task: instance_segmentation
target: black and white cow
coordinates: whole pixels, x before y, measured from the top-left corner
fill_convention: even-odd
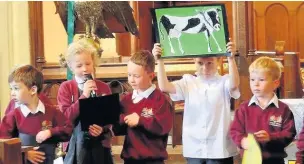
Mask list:
[[[182,54],[184,54],[184,50],[183,49],[180,41],[180,37],[183,33],[196,34],[204,32],[206,38],[208,43],[208,52],[212,52],[212,51],[209,38],[212,37],[217,45],[218,49],[218,51],[222,51],[216,39],[213,34],[214,31],[219,31],[221,27],[221,25],[218,12],[221,10],[216,8],[212,8],[205,11],[203,11],[197,10],[198,14],[191,16],[184,16],[184,17],[165,15],[161,16],[159,25],[159,29],[162,37],[162,40],[164,40],[163,32],[160,27],[161,23],[165,29],[167,33],[169,42],[171,49],[171,53],[175,53],[175,52],[172,46],[171,39],[172,38],[177,38],[178,40],[179,48]]]

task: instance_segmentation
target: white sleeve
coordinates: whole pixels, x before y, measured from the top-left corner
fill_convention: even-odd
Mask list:
[[[225,90],[229,93],[230,97],[235,98],[233,99],[238,99],[240,96],[240,92],[238,87],[236,90],[235,90],[231,92],[230,90],[229,79],[229,75],[227,74],[223,76],[223,77],[225,81]]]
[[[177,80],[171,83],[174,85],[176,92],[175,94],[169,94],[172,100],[175,101],[185,100],[186,94],[188,93],[187,80],[189,77],[189,75],[185,74],[187,75],[183,75],[183,78],[179,80]],[[190,76],[192,76],[191,74]]]

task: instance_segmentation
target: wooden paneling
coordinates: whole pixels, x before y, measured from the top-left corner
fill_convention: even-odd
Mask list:
[[[269,6],[265,14],[265,24],[266,34],[265,32],[266,38],[266,49],[269,50],[274,50],[276,40],[277,41],[284,41],[287,43],[289,43],[288,39],[289,23],[288,25],[289,20],[288,13],[286,9],[283,5],[279,4],[274,4],[270,6]],[[287,44],[286,43],[285,50],[290,51],[290,44]]]
[[[304,58],[304,29],[303,31],[304,27],[304,3],[302,3],[302,4],[298,9],[296,13],[297,13],[297,35],[299,39],[298,38],[297,44],[299,48],[298,50],[300,53],[301,58]]]
[[[287,1],[279,2],[257,2],[253,2],[254,14],[254,28],[255,26],[254,34],[254,38],[255,48],[258,50],[274,51],[275,42],[281,40],[285,41],[285,51],[301,52],[300,54],[300,58],[304,58],[304,45],[303,41],[304,33],[301,29],[304,28],[303,18],[304,16],[304,11],[303,2],[291,2]]]

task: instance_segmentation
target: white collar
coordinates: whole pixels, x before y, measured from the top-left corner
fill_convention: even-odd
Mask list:
[[[86,80],[75,75],[75,79],[78,85],[79,84],[83,84],[87,81]]]
[[[277,101],[279,101],[277,96],[276,95],[275,93],[273,97],[268,103],[266,107],[265,105],[265,108],[262,108],[259,103],[257,98],[255,97],[257,96],[253,96],[250,100],[248,106],[252,105],[254,103],[259,106],[264,110],[265,109],[270,105],[273,103],[278,109],[279,107],[279,102]]]
[[[15,103],[15,107],[14,105],[15,109],[19,107],[20,107],[21,104],[17,102],[13,102]]]
[[[156,88],[155,84],[152,84],[150,87],[143,92],[138,92],[137,90],[133,90],[132,98],[133,100],[138,97],[144,98],[148,98],[150,95]]]
[[[202,80],[203,81],[208,81],[206,82],[217,80],[215,79],[219,79],[217,78],[220,76],[218,72],[215,73],[214,76],[207,79],[205,78],[197,72],[195,72],[195,74],[197,78]]]
[[[26,117],[30,114],[29,113],[35,114],[39,112],[39,111],[45,114],[45,107],[43,103],[39,100],[37,107],[35,112],[31,112],[29,108],[25,105],[24,104],[20,104],[20,108],[23,115]]]

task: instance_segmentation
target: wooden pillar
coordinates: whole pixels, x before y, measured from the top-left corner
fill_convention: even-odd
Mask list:
[[[283,94],[284,98],[301,98],[302,96],[302,87],[303,87],[301,82],[300,73],[300,72],[299,53],[294,53],[290,54],[285,54],[284,57],[284,83]]]
[[[131,36],[130,40],[131,44],[131,49],[130,47],[131,51],[130,49],[131,52],[130,53],[132,54],[138,51],[139,49],[139,40],[140,36],[139,37],[138,39],[136,36],[132,35]],[[139,16],[138,3],[140,2],[136,1],[130,1],[130,4],[133,10],[134,10],[133,15],[137,24],[137,27],[139,27]],[[140,35],[142,34],[138,34]]]
[[[30,40],[31,46],[30,44],[31,60],[31,65],[33,65],[42,71],[42,67],[46,62],[44,55],[44,42],[43,23],[43,2],[41,1],[30,1],[28,2],[29,10],[29,16],[30,24],[29,22],[30,30]]]
[[[140,37],[139,42],[139,49],[143,49],[147,50],[152,51],[153,42],[152,29],[152,17],[150,11],[151,8],[153,8],[153,3],[155,2],[149,1],[141,1],[137,3],[138,13],[138,21]]]
[[[253,7],[252,2],[237,1],[232,2],[233,18],[233,35],[234,33],[233,39],[236,45],[236,47],[240,54],[240,56],[236,59],[238,66],[240,77],[240,87],[241,97],[236,101],[235,102],[235,108],[238,108],[238,105],[242,102],[251,98],[251,92],[249,82],[249,75],[248,71],[249,63],[246,56],[247,56],[249,49],[250,48],[248,47],[253,48],[254,44],[253,39],[253,31],[251,26],[253,23],[253,16],[248,14],[253,11]]]

